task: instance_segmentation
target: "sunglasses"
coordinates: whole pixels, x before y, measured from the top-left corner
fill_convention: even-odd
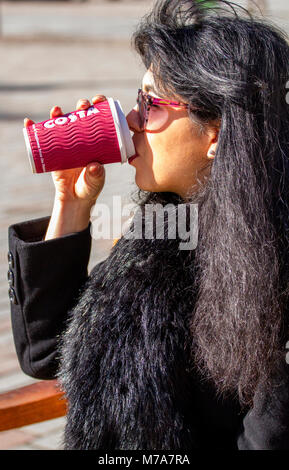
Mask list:
[[[140,127],[140,131],[151,128],[152,130],[156,130],[160,128],[165,124],[166,120],[166,114],[157,112],[157,108],[160,106],[168,106],[179,107],[187,109],[189,105],[185,103],[177,102],[155,97],[150,95],[142,90],[143,89],[138,89],[137,101],[139,113]],[[154,113],[149,112],[154,108]]]

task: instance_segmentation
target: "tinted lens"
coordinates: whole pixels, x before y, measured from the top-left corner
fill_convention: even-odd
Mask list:
[[[152,98],[145,95],[140,88],[138,92],[138,96],[137,101],[139,113],[139,124],[141,130],[155,131],[159,131],[166,125],[168,121],[169,113],[167,107],[159,105],[151,104]]]
[[[146,129],[149,131],[157,131],[161,130],[165,127],[168,122],[169,116],[168,108],[166,106],[156,105],[151,105],[149,109],[147,125],[146,124]]]

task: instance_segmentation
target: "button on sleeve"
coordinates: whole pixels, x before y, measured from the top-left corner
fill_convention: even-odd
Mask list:
[[[9,287],[14,287],[14,274],[12,270],[11,269],[7,272],[7,276]]]
[[[9,251],[8,254],[8,264],[10,269],[13,269],[14,267],[14,259],[13,255],[11,251]]]
[[[17,302],[18,304],[15,291],[11,286],[8,291],[8,295],[9,295],[10,302],[16,305],[17,305]]]

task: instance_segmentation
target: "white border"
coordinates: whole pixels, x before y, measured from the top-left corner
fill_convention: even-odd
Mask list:
[[[109,104],[112,114],[114,122],[118,140],[121,156],[121,163],[125,163],[127,160],[126,150],[124,144],[122,136],[121,127],[121,126],[116,108],[113,98],[108,97],[107,100]]]
[[[31,168],[33,173],[36,173],[36,169],[34,161],[31,147],[29,138],[28,133],[26,128],[23,128],[24,139],[25,141],[27,151],[30,164]]]
[[[125,115],[123,111],[120,103],[119,100],[115,100],[115,104],[118,115],[120,122],[122,135],[124,142],[126,150],[127,159],[135,155],[135,148],[132,139],[130,131]]]

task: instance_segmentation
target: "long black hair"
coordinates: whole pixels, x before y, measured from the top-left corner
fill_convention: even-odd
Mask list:
[[[190,111],[191,118],[199,124],[202,132],[216,119],[220,119],[220,132],[215,158],[210,163],[210,176],[197,192],[185,201],[199,203],[199,237],[195,258],[198,295],[191,322],[192,348],[192,362],[206,378],[215,384],[217,393],[234,392],[244,406],[252,403],[257,384],[261,382],[270,388],[272,374],[285,359],[285,340],[289,337],[287,308],[288,300],[289,209],[289,107],[286,101],[286,84],[289,79],[288,44],[286,34],[264,19],[254,18],[244,9],[231,2],[219,1],[215,7],[205,8],[206,2],[181,0],[158,0],[150,14],[144,17],[133,36],[133,44],[147,68],[152,67],[155,82],[160,92],[167,96],[180,98],[198,110]],[[164,195],[139,191],[143,203],[156,201]]]

